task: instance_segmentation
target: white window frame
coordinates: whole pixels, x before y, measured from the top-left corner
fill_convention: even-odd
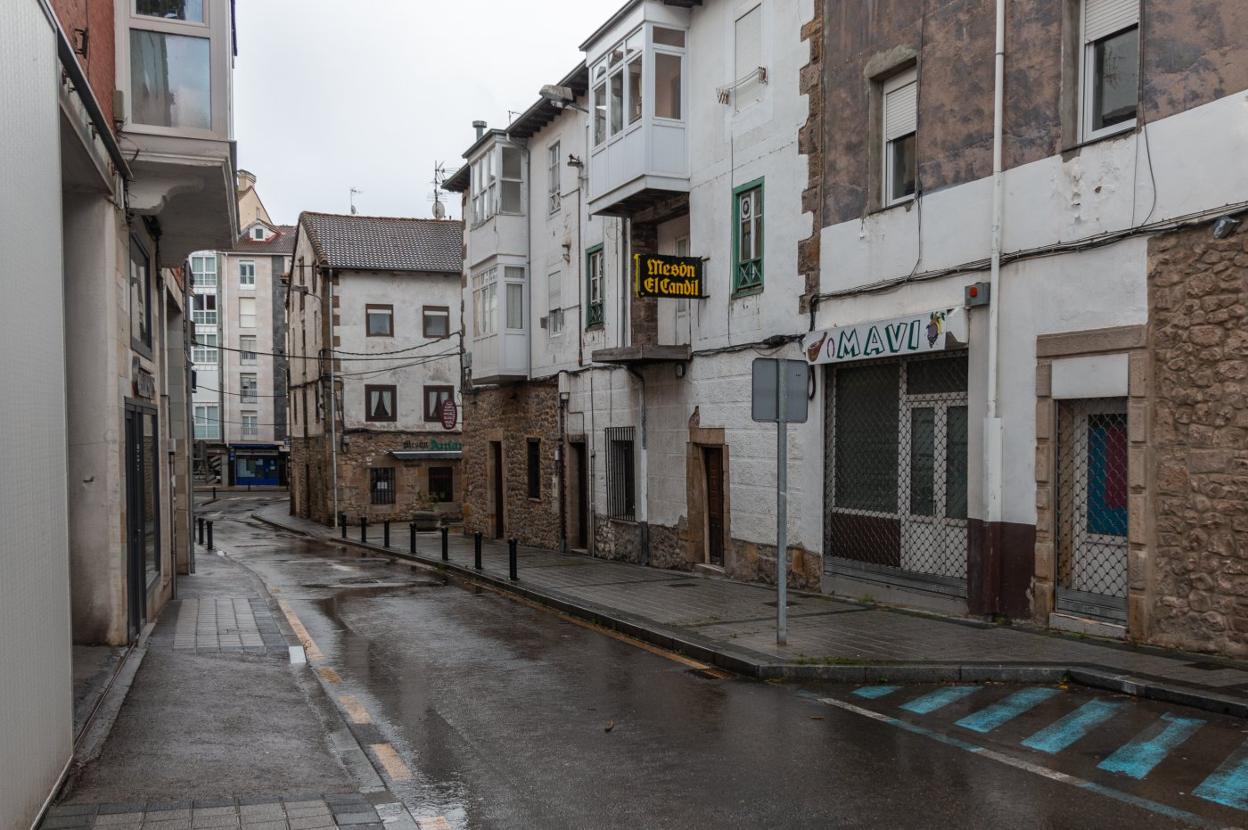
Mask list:
[[[256,328],[256,298],[252,297],[240,297],[238,302],[239,314],[239,324],[240,328]],[[250,314],[244,312],[244,306],[250,302],[251,310]],[[250,323],[246,322],[250,318]]]
[[[239,283],[240,289],[249,290],[254,290],[256,286],[256,264],[254,260],[243,260],[239,262]]]
[[[525,294],[526,270],[523,266],[507,265],[503,267],[504,285],[504,301],[506,305],[504,312],[504,321],[507,332],[524,332],[527,328],[528,304]],[[513,295],[519,295],[519,305],[518,314],[520,325],[516,326],[511,325]]]
[[[473,305],[474,337],[480,338],[495,335],[498,329],[497,312],[497,266],[482,270],[473,275]]]
[[[1096,84],[1095,61],[1095,44],[1134,28],[1139,36],[1139,0],[1080,0],[1079,7],[1080,44],[1079,59],[1079,133],[1081,142],[1089,142],[1105,137],[1134,130],[1138,122],[1139,102],[1137,86],[1136,117],[1098,129],[1093,129]],[[1095,2],[1105,10],[1096,30],[1089,30],[1089,2]],[[1141,69],[1137,63],[1137,80]]]
[[[496,155],[495,168],[497,172],[496,184],[496,190],[493,197],[495,201],[495,213],[509,215],[524,215],[526,211],[526,190],[525,186],[527,161],[526,154],[522,148],[516,145],[506,144],[497,144],[493,151]],[[503,186],[507,183],[515,183],[518,187],[517,210],[504,210],[502,195]],[[516,153],[519,164],[519,173],[517,177],[506,177],[505,172],[505,166],[503,162],[503,155],[506,150]]]
[[[258,412],[254,411],[240,411],[241,433],[242,437],[257,437],[259,434],[258,425]]]
[[[266,234],[265,227],[258,225],[252,229],[252,239],[256,241],[264,241]]]
[[[255,365],[257,362],[257,335],[240,335],[239,342],[240,365]]]
[[[217,301],[217,295],[212,292],[204,292],[192,295],[192,322],[198,326],[218,326],[220,310]],[[195,307],[202,301],[204,308]],[[213,308],[207,308],[210,299]]]
[[[258,403],[259,378],[257,373],[251,372],[247,373],[241,373],[239,377],[239,391],[240,403]],[[248,391],[248,381],[250,381],[250,394]]]
[[[915,200],[916,192],[893,198],[892,193],[896,172],[893,165],[893,144],[914,134],[917,143],[917,67],[912,67],[884,81],[881,87],[881,108],[880,119],[882,158],[882,184],[881,203],[885,208]],[[912,128],[890,126],[889,111],[890,96],[905,95],[909,88],[913,88],[914,104],[914,111],[909,113],[909,124]]]
[[[677,238],[674,243],[674,247],[676,256],[683,257],[689,256],[689,236],[685,235]],[[689,314],[690,300],[687,298],[677,298],[675,306],[675,314],[678,320],[685,317]]]
[[[191,256],[192,286],[197,289],[211,289],[211,291],[198,291],[195,293],[215,293],[217,286],[217,257],[213,254],[196,254]]]
[[[197,330],[194,336],[196,341],[192,346],[192,364],[218,366],[219,358],[219,342],[217,333]],[[209,338],[213,339],[211,345],[207,342]]]
[[[562,306],[562,271],[556,271],[548,274],[548,285],[547,336],[552,339],[562,336],[564,329],[564,310]]]
[[[548,147],[548,214],[552,215],[560,210],[561,206],[561,143],[557,141]]]
[[[198,440],[219,440],[221,436],[220,408],[218,404],[203,404],[195,403],[194,408],[194,423],[193,427],[194,437]]]

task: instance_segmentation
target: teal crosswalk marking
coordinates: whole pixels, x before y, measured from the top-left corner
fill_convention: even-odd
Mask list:
[[[872,700],[881,698],[891,694],[899,689],[899,686],[893,686],[881,685],[879,686],[867,686],[856,689],[853,694],[859,697]]]
[[[1192,792],[1195,796],[1216,803],[1242,810],[1248,811],[1248,741],[1232,754]]]
[[[1021,690],[1000,701],[963,718],[957,722],[957,726],[983,733],[990,732],[1059,693],[1055,688],[1034,687]]]
[[[901,706],[902,709],[916,714],[927,714],[942,708],[975,692],[978,687],[972,686],[956,686],[943,688],[920,697]]]
[[[1122,709],[1123,704],[1095,699],[1024,740],[1022,744],[1031,749],[1050,754],[1058,753],[1072,745],[1094,728],[1109,720]]]
[[[1175,748],[1192,736],[1206,722],[1199,719],[1178,717],[1166,712],[1160,720],[1139,734],[1129,743],[1121,747],[1098,765],[1100,769],[1125,775],[1139,780],[1144,778]]]

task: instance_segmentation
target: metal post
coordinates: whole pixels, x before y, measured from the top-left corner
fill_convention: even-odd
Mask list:
[[[368,524],[366,516],[360,516],[360,530],[361,536],[360,541],[366,543],[367,541],[367,524]]]
[[[449,530],[444,524],[441,528],[441,557],[442,561],[449,561],[449,542],[448,538]]]
[[[383,547],[390,548],[390,520],[386,519],[383,523]]]
[[[777,459],[777,534],[776,572],[777,594],[777,643],[782,646],[787,644],[787,476],[788,471],[787,448],[786,398],[787,394],[785,386],[786,376],[783,362],[777,367],[778,391]]]
[[[212,550],[214,546],[213,541],[213,522],[209,519],[206,523],[207,535],[207,549]]]
[[[478,571],[482,569],[482,535],[479,531],[474,534],[474,568]]]
[[[413,555],[417,554],[417,536],[416,538],[417,529],[416,522],[411,522],[409,525],[409,553]]]
[[[197,536],[198,542],[201,546],[204,545],[205,539],[205,521],[203,517],[199,517],[196,519],[197,525]]]
[[[338,516],[340,529],[341,529],[341,537],[346,540],[347,537],[347,527],[346,514],[341,512]]]
[[[217,488],[214,486],[212,489],[212,499],[215,501],[217,498]]]
[[[518,581],[517,568],[517,541],[515,538],[508,540],[509,554],[509,576],[512,581]]]

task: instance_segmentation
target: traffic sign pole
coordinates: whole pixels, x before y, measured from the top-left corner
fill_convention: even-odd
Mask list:
[[[787,644],[787,451],[786,390],[786,372],[778,371],[777,473],[777,577],[777,644],[783,646]]]

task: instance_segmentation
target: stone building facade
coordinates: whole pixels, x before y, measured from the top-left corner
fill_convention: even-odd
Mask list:
[[[303,213],[297,226],[292,265],[286,296],[291,458],[289,472],[292,514],[325,523],[412,519],[418,513],[458,516],[461,495],[460,336],[459,280],[462,225],[457,221]]]
[[[1150,317],[1148,347],[1152,368],[1148,408],[1151,424],[1151,457],[1145,473],[1151,492],[1145,509],[1154,553],[1149,569],[1150,639],[1160,644],[1245,657],[1248,653],[1248,232],[1240,230],[1224,239],[1215,239],[1208,222],[1153,238],[1149,253]]]

